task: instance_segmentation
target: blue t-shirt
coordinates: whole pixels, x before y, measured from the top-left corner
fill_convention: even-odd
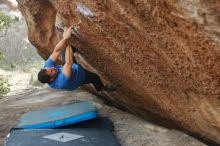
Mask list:
[[[49,68],[54,67],[58,70],[58,74],[55,80],[50,83],[48,83],[49,87],[56,89],[62,89],[73,90],[79,87],[85,80],[85,70],[78,64],[73,64],[72,66],[72,70],[71,77],[67,77],[62,71],[63,66],[57,65],[56,65],[55,61],[54,61],[50,58],[48,58],[44,65],[44,68]]]

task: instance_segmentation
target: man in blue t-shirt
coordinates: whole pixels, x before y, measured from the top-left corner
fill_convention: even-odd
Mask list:
[[[44,65],[44,69],[43,67],[38,74],[38,80],[42,83],[48,83],[49,87],[53,88],[54,89],[60,89],[73,90],[79,87],[80,85],[92,83],[94,87],[95,87],[97,91],[105,90],[106,91],[113,91],[117,88],[116,87],[112,85],[104,85],[101,80],[99,76],[97,74],[90,72],[82,67],[73,60],[73,54],[71,44],[70,46],[71,31],[73,27],[69,27],[66,32],[64,30],[63,38],[56,46],[53,52],[49,58],[46,61]],[[65,49],[65,63],[63,66],[59,65],[56,65],[55,61],[56,62],[60,55]]]

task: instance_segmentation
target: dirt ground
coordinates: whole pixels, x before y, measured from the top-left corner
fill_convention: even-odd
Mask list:
[[[0,99],[0,128],[1,126],[0,135],[0,144],[3,145],[4,139],[9,132],[12,127],[15,127],[21,114],[34,110],[41,108],[50,106],[59,105],[70,104],[80,100],[90,100],[94,105],[97,109],[100,116],[108,117],[112,123],[114,127],[114,131],[113,132],[121,144],[123,146],[201,146],[205,145],[197,140],[181,132],[175,130],[169,129],[164,128],[153,124],[140,118],[122,111],[113,107],[106,105],[103,100],[85,91],[80,89],[72,92],[64,91],[56,91],[49,89],[45,88],[41,89],[37,88],[30,88],[28,89],[24,89],[23,91],[16,94],[11,94]]]

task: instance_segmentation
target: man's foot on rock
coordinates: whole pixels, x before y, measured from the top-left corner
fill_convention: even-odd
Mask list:
[[[107,84],[104,86],[104,91],[111,92],[115,91],[117,88],[115,85],[111,85]]]

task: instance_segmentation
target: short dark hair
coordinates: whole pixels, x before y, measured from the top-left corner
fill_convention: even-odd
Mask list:
[[[38,80],[42,83],[50,83],[50,77],[51,76],[47,75],[47,70],[43,68],[43,69],[40,70],[38,74]]]

